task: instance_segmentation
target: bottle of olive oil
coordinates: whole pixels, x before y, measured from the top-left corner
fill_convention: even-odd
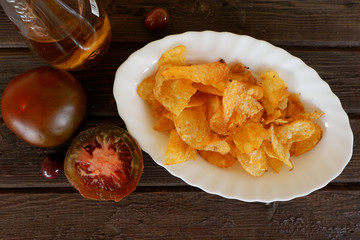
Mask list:
[[[30,48],[48,63],[56,67],[66,70],[82,70],[91,67],[100,61],[104,56],[109,48],[111,37],[111,28],[108,16],[99,3],[95,0],[0,0],[1,4],[9,18],[15,25]]]

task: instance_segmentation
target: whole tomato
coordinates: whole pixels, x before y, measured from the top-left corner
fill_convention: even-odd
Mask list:
[[[168,25],[170,20],[169,15],[166,9],[162,8],[156,8],[154,9],[148,13],[145,19],[145,25],[149,30],[154,31],[159,30],[164,28]]]
[[[10,81],[3,92],[1,102],[1,110],[3,119],[8,128],[20,138],[25,141],[35,146],[42,147],[51,147],[61,145],[71,137],[82,122],[86,114],[87,102],[85,91],[81,85],[70,73],[56,68],[44,66],[36,68],[21,74]]]

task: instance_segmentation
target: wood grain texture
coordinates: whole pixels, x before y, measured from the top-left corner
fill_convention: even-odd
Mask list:
[[[293,55],[300,58],[309,66],[315,69],[319,74],[322,79],[328,83],[332,90],[340,99],[345,110],[349,112],[359,112],[360,93],[360,83],[359,79],[360,71],[360,50],[324,49],[303,49],[295,47],[285,47],[286,50]],[[72,73],[83,85],[87,93],[89,105],[89,116],[106,117],[110,116],[113,117],[118,116],[115,102],[112,91],[116,70],[132,53],[144,45],[134,43],[120,44],[116,43],[111,45],[110,49],[104,60],[94,67],[88,70]],[[46,65],[40,58],[28,51],[24,50],[20,51],[16,54],[12,51],[3,49],[0,53],[0,64],[1,68],[0,81],[0,96],[7,83],[17,75],[38,66]]]
[[[62,153],[66,152],[67,146],[49,149],[45,149],[31,146],[20,140],[6,128],[5,124],[0,124],[0,188],[24,188],[28,187],[32,188],[41,187],[66,187],[70,186],[66,179],[63,175],[55,180],[46,180],[41,173],[41,162],[43,158],[47,153],[54,152]],[[144,152],[144,173],[140,182],[140,186],[183,186],[187,184],[181,180],[171,175],[166,170],[159,166]],[[348,165],[340,176],[333,180],[334,183],[360,183],[360,143],[358,138],[355,138],[353,156]],[[90,121],[81,128],[85,129],[101,123],[110,123],[125,127],[121,120],[112,119],[102,120],[100,121]],[[360,119],[351,120],[351,126],[355,136],[360,136]]]
[[[12,239],[78,239],[227,239],[360,239],[360,227],[359,222],[360,214],[359,189],[351,191],[326,189],[317,192],[307,197],[285,202],[277,202],[269,204],[255,203],[246,203],[234,200],[225,200],[218,196],[196,191],[186,191],[182,192],[162,191],[142,192],[140,189],[117,203],[111,202],[100,202],[85,200],[79,194],[65,190],[58,193],[50,193],[41,190],[37,192],[0,192],[0,206],[2,210],[0,238]]]
[[[70,184],[63,174],[55,180],[46,180],[41,173],[41,161],[46,154],[52,152],[65,153],[69,144],[47,149],[31,146],[18,139],[5,125],[0,117],[0,239],[206,239],[360,239],[360,78],[360,2],[356,0],[343,1],[335,0],[281,0],[277,1],[247,0],[171,0],[167,1],[153,0],[102,0],[101,2],[109,15],[112,28],[112,42],[108,53],[103,61],[89,70],[71,73],[83,84],[88,97],[88,116],[79,131],[104,123],[111,123],[125,128],[124,122],[118,115],[112,89],[116,70],[132,53],[152,41],[169,35],[190,31],[214,30],[243,34],[267,41],[286,50],[316,70],[322,79],[328,83],[332,90],[339,98],[349,117],[354,136],[353,157],[341,174],[325,187],[307,196],[284,202],[275,202],[270,204],[250,203],[227,199],[206,193],[197,188],[188,185],[180,179],[173,176],[144,153],[144,172],[136,191],[118,203],[85,200]],[[38,66],[47,64],[29,50],[1,8],[0,9],[0,97],[7,83],[17,75]],[[147,13],[155,7],[165,7],[170,15],[170,24],[166,29],[156,32],[150,32],[145,28],[144,19]]]
[[[360,15],[360,2],[355,0],[349,1],[326,0],[316,1],[307,0],[303,1],[288,0],[274,1],[210,0],[185,0],[157,1],[141,0],[131,1],[101,0],[102,4],[108,13],[111,22],[114,42],[147,42],[158,39],[167,35],[189,31],[201,31],[205,30],[228,31],[240,34],[244,34],[269,41],[277,44],[307,46],[360,46]],[[147,13],[155,7],[163,7],[167,9],[171,18],[171,22],[168,28],[160,32],[154,33],[147,31],[144,25],[144,19]],[[0,38],[0,46],[6,47],[15,46],[25,46],[1,8],[0,15],[1,26],[0,35],[5,37]]]

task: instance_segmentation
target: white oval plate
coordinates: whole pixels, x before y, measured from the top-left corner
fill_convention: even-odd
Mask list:
[[[116,73],[113,92],[116,100],[119,114],[124,121],[128,130],[135,138],[143,150],[149,154],[156,163],[165,168],[173,175],[180,178],[190,185],[198,187],[206,192],[219,195],[226,198],[235,199],[250,202],[256,201],[263,202],[284,201],[306,195],[326,185],[341,173],[351,158],[353,146],[353,136],[347,115],[343,109],[339,100],[333,93],[327,83],[323,81],[315,71],[298,58],[291,55],[287,52],[264,41],[258,40],[251,37],[224,32],[203,31],[205,32],[188,32],[177,35],[172,35],[150,43],[130,56],[118,69]],[[291,172],[284,166],[279,175],[270,170],[263,177],[255,178],[244,172],[239,163],[228,169],[222,169],[210,164],[198,156],[197,162],[191,160],[181,164],[173,165],[164,165],[165,158],[164,154],[167,146],[169,135],[152,130],[155,120],[152,116],[150,108],[138,95],[136,90],[141,80],[155,73],[157,66],[157,62],[164,51],[181,44],[187,47],[187,62],[208,62],[223,59],[229,64],[241,62],[248,66],[252,72],[257,73],[270,69],[277,71],[287,84],[290,92],[300,93],[307,112],[318,108],[326,114],[318,120],[323,129],[323,137],[319,144],[312,151],[292,159],[295,167]]]

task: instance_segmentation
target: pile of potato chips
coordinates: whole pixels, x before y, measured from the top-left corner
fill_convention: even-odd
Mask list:
[[[261,176],[271,167],[277,174],[284,164],[291,170],[294,165],[289,157],[301,155],[315,147],[322,137],[322,128],[313,122],[324,114],[319,111],[306,113],[300,99],[300,94],[287,92],[287,86],[275,71],[266,72],[260,75],[258,81],[253,75],[241,62],[230,67],[224,60],[203,64],[186,65],[186,47],[181,45],[164,52],[158,62],[158,68],[154,76],[144,79],[138,87],[138,95],[152,106],[152,114],[157,120],[154,129],[158,131],[166,131],[170,133],[169,143],[165,153],[166,157],[165,164],[176,164],[192,159],[196,160],[197,153],[210,163],[222,168],[230,167],[238,161],[247,173],[257,177]]]

